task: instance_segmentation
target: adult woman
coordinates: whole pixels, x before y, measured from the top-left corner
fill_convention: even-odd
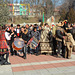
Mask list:
[[[5,27],[6,29],[5,25],[1,27],[3,28],[0,30],[0,53],[1,61],[1,65],[9,65],[11,63],[8,62],[9,52],[8,50],[9,48],[6,41],[5,34]],[[6,58],[4,58],[4,56],[6,53]]]

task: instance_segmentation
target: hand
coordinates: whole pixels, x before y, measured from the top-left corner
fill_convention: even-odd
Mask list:
[[[11,33],[11,35],[15,34],[13,33],[15,32]]]
[[[72,29],[72,27],[69,28]]]
[[[65,39],[65,36],[63,36],[63,39]]]
[[[10,49],[8,52],[10,53]]]
[[[27,41],[23,41],[26,43],[27,43]]]
[[[40,43],[40,40],[39,41]]]
[[[10,49],[9,45],[8,47],[7,45],[8,49],[9,51]]]
[[[13,36],[16,37],[16,35]]]

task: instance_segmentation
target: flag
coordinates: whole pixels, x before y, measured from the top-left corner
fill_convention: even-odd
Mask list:
[[[44,11],[43,13],[43,24],[44,22]]]

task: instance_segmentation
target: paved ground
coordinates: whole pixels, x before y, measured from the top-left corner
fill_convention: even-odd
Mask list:
[[[72,59],[57,58],[50,55],[41,55],[37,56],[33,55],[27,55],[27,59],[24,59],[20,57],[16,56],[10,56],[9,59],[10,63],[11,61],[11,65],[0,66],[0,75],[75,75],[75,52],[73,52],[72,57]]]

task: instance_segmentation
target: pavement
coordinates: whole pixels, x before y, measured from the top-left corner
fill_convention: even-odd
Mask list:
[[[29,56],[27,53],[27,59],[24,59],[18,56],[9,56],[9,60],[11,63],[11,65],[5,65],[1,66],[0,64],[0,75],[75,75],[75,52],[73,52],[72,55],[72,59],[58,58],[55,57],[50,55],[41,55],[37,56],[29,54]]]

